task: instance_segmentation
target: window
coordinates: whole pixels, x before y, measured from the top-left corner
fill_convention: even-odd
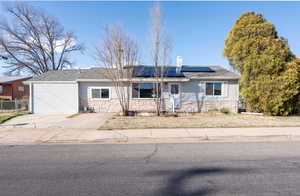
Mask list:
[[[19,92],[24,92],[25,88],[24,90],[24,86],[19,86],[18,89]]]
[[[156,97],[157,94],[160,95],[160,86],[158,86],[158,93],[154,93],[156,92],[156,85],[152,83],[133,83],[132,86],[132,98],[152,98]]]
[[[172,95],[173,95],[176,94],[174,95],[179,94],[179,85],[177,84],[171,84],[170,87],[171,89],[170,90]]]
[[[0,85],[0,91],[1,95],[3,92],[3,87],[4,86]]]
[[[109,89],[101,89],[101,98],[104,99],[109,99]]]
[[[91,88],[90,92],[91,96],[91,99],[109,99],[110,97],[110,92],[109,88],[95,87]]]
[[[101,98],[100,93],[101,89],[93,89],[91,90],[92,92],[92,99],[100,99]]]
[[[222,94],[222,83],[220,82],[210,82],[206,83],[206,95],[219,96],[223,95]]]

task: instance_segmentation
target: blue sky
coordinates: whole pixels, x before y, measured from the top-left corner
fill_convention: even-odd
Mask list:
[[[160,3],[164,13],[168,29],[173,41],[173,48],[172,55],[173,63],[175,63],[175,56],[183,56],[183,64],[192,65],[220,65],[229,68],[228,61],[222,55],[222,51],[224,47],[224,42],[230,30],[239,16],[247,11],[253,11],[261,13],[271,22],[276,26],[280,36],[287,38],[291,47],[293,52],[300,57],[300,2],[226,2],[162,2]],[[31,2],[32,5],[43,9],[51,15],[56,17],[65,27],[68,30],[74,31],[78,38],[78,40],[84,44],[86,49],[83,54],[79,53],[73,55],[73,60],[76,67],[87,67],[97,65],[93,57],[94,47],[100,43],[101,35],[104,26],[108,24],[122,24],[139,42],[141,50],[141,63],[146,64],[151,64],[148,35],[150,30],[150,9],[154,2],[69,2],[71,1],[61,2],[53,1],[51,2]]]

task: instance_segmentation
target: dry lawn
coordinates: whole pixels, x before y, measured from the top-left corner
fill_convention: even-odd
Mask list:
[[[4,122],[13,118],[21,115],[27,114],[30,112],[26,111],[20,111],[18,112],[2,113],[0,113],[0,124],[4,123]]]
[[[300,116],[283,117],[263,116],[236,114],[209,113],[208,113],[203,113],[194,115],[179,117],[132,117],[114,116],[110,119],[105,122],[99,129],[103,130],[124,129],[136,129],[159,128],[214,128],[218,127],[222,128],[243,127],[291,127],[300,126]]]

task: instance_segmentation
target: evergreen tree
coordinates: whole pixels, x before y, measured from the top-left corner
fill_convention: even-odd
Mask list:
[[[299,112],[300,88],[300,62],[291,51],[286,40],[279,37],[274,25],[266,20],[262,15],[252,12],[245,12],[238,20],[230,32],[226,41],[223,55],[228,58],[230,63],[233,68],[240,72],[241,76],[240,82],[241,93],[246,102],[248,107],[253,111],[266,113],[274,115],[287,115]]]

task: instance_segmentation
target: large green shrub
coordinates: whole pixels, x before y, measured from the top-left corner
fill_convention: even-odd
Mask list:
[[[300,88],[300,63],[290,49],[285,39],[279,37],[274,25],[266,20],[262,15],[252,12],[245,12],[237,21],[230,32],[226,41],[223,55],[228,58],[232,67],[238,71],[241,75],[240,83],[241,93],[246,102],[248,107],[253,111],[267,113],[273,115],[287,115],[299,112]]]

